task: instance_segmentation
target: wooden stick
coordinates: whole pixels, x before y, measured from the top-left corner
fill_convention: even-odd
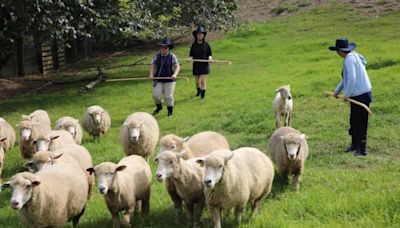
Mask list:
[[[369,107],[366,105],[362,103],[355,100],[349,98],[345,99],[342,97],[344,96],[339,96],[339,98],[344,100],[360,106],[364,108],[369,114],[370,115],[372,116],[373,114]],[[324,91],[324,94],[328,95],[335,96],[334,93],[328,91]]]
[[[107,79],[106,82],[124,81],[128,81],[145,80],[159,80],[168,79],[172,79],[172,77],[155,77],[152,79],[151,79],[148,77],[141,77],[137,78],[123,78],[111,79]],[[187,77],[178,77],[174,79],[185,79],[189,84],[189,78]]]
[[[50,81],[44,84],[38,88],[34,90],[27,94],[32,94],[42,89],[47,86],[52,84],[54,82]]]
[[[231,61],[221,60],[213,60],[197,59],[183,59],[184,61],[195,62],[201,62],[216,63],[225,63],[231,65],[232,63]]]

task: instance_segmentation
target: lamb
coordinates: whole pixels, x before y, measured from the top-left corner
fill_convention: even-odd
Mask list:
[[[197,227],[201,224],[200,221],[201,216],[205,203],[203,188],[204,190],[203,178],[204,168],[200,167],[195,160],[191,159],[186,161],[182,159],[182,155],[172,151],[165,151],[157,156],[155,160],[158,164],[158,168],[156,174],[157,179],[161,182],[167,179],[171,180],[176,188],[178,196],[185,201],[187,211],[188,221],[193,227]]]
[[[5,153],[9,151],[14,145],[15,141],[15,132],[11,125],[5,120],[4,119],[0,117],[0,139],[3,138],[5,138],[5,140],[1,142],[2,146],[3,149]]]
[[[212,211],[214,227],[220,228],[221,224],[220,217],[221,209],[228,209],[235,208],[235,217],[237,225],[240,225],[241,219],[241,215],[248,202],[251,204],[251,218],[260,206],[262,200],[270,193],[274,176],[274,171],[272,162],[265,154],[256,148],[244,147],[236,150],[232,152],[228,150],[221,150],[215,151],[205,157],[196,159],[199,163],[205,166],[204,183],[206,187],[204,190],[206,202]]]
[[[19,127],[20,131],[20,138],[19,147],[21,155],[24,159],[31,159],[33,155],[36,151],[36,147],[33,143],[37,138],[38,135],[45,134],[49,132],[51,132],[51,130],[50,126],[46,124],[42,124],[32,120],[28,119],[23,119],[17,126]]]
[[[62,147],[65,145],[70,144],[76,144],[71,134],[64,130],[52,130],[51,132],[43,133],[39,134],[33,142],[34,145],[36,145],[36,152],[39,151],[53,151]]]
[[[150,167],[146,160],[142,157],[137,155],[131,155],[124,158],[117,164],[110,162],[104,162],[92,168],[86,169],[90,173],[94,172],[98,179],[98,187],[101,194],[103,195],[109,210],[112,215],[113,223],[114,227],[119,227],[122,225],[130,227],[130,219],[138,202],[136,201],[141,201],[142,211],[142,216],[147,216],[150,209],[150,203],[149,205],[151,186],[151,172]],[[119,218],[119,211],[125,210],[122,223]]]
[[[82,120],[83,120],[82,125],[82,126],[86,132],[87,131],[93,138],[97,138],[98,139],[104,134],[108,131],[111,125],[111,120],[110,116],[106,110],[105,111],[102,107],[95,105],[87,108],[87,110],[84,114]]]
[[[179,152],[186,151],[184,158],[185,159],[204,156],[215,150],[221,149],[225,149],[230,150],[229,144],[225,137],[217,132],[211,131],[206,131],[202,132],[196,134],[189,138],[182,138],[173,134],[169,134],[165,136],[160,139],[160,148],[159,153],[162,153],[163,151],[170,150],[175,152]]]
[[[80,145],[74,144],[70,144],[62,146],[62,148],[58,149],[53,152],[47,151],[40,151],[36,153],[33,157],[31,161],[25,163],[23,166],[34,172],[39,171],[47,167],[50,167],[59,162],[70,163],[76,163],[86,175],[87,174],[86,169],[93,166],[92,159],[90,154],[88,150],[84,147]],[[88,182],[89,186],[89,198],[91,195],[91,190],[94,183],[94,175],[87,175]]]
[[[281,126],[281,117],[283,117],[284,125],[285,126],[291,126],[291,118],[293,103],[292,97],[290,91],[290,85],[286,85],[280,87],[275,91],[277,94],[272,104],[275,115],[276,123],[276,128],[282,127]]]
[[[66,116],[57,120],[56,125],[54,129],[56,130],[60,130],[63,129],[67,131],[72,135],[74,139],[77,144],[82,144],[82,142],[83,134],[82,129],[79,123],[79,120],[68,116]]]
[[[292,186],[293,190],[298,191],[301,178],[304,168],[304,163],[307,158],[308,154],[308,145],[306,140],[306,136],[299,131],[293,128],[289,127],[283,127],[276,130],[272,135],[269,140],[269,149],[270,155],[272,159],[276,164],[280,173],[283,177],[285,183],[289,182],[288,181],[288,175],[293,175]]]
[[[80,169],[66,164],[61,164],[34,174],[27,172],[18,173],[11,178],[11,181],[3,184],[1,188],[12,187],[12,196],[10,202],[13,209],[18,210],[21,221],[28,227],[65,227],[69,221],[73,221],[73,227],[77,227],[80,218],[84,212],[87,200],[88,187],[85,175]]]
[[[159,127],[157,122],[155,118],[151,115],[147,113],[143,112],[137,112],[128,116],[122,126],[120,132],[120,141],[126,155],[128,156],[133,154],[141,156],[148,160],[148,158],[154,151],[158,141],[159,137]]]
[[[50,127],[51,126],[51,122],[49,116],[47,112],[43,110],[37,110],[35,111],[29,115],[22,115],[22,119],[29,120],[31,120],[38,123],[46,125]]]

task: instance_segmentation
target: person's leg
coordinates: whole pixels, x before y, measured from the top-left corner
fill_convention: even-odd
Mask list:
[[[366,147],[367,141],[367,137],[368,119],[368,113],[365,109],[361,109],[363,110],[360,110],[360,115],[359,119],[360,123],[359,138],[360,136],[359,143],[357,150],[357,154],[360,155],[364,156],[368,155]],[[369,106],[369,104],[365,104],[368,106]]]
[[[195,80],[197,91],[197,92],[196,96],[200,96],[200,76],[199,75],[195,75]]]
[[[163,84],[165,83],[161,83],[160,82],[156,83],[153,89],[153,98],[156,105],[156,109],[153,111],[153,115],[155,115],[159,113],[162,109],[161,98],[162,100]]]
[[[169,83],[165,83],[164,89],[164,93],[165,99],[167,105],[168,111],[168,116],[172,116],[173,112],[174,100],[173,94],[174,96],[174,91],[176,84],[176,82],[171,82]]]
[[[207,75],[205,74],[203,75],[201,75],[200,78],[200,89],[201,99],[204,99],[205,97],[205,95],[207,87]]]
[[[347,152],[353,152],[357,150],[357,132],[353,131],[356,129],[353,126],[356,122],[358,118],[356,109],[358,108],[356,104],[350,103],[350,123],[349,134],[351,137],[351,145],[344,151]]]

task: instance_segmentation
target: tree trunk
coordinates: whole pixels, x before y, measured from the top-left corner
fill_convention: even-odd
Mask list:
[[[17,63],[17,68],[18,76],[23,76],[25,75],[24,62],[24,37],[22,33],[21,36],[16,39],[16,45]]]

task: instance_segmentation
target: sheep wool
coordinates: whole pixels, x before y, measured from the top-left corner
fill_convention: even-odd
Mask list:
[[[278,88],[275,92],[277,93],[275,99],[274,99],[272,104],[273,110],[275,114],[276,125],[276,129],[282,126],[282,122],[281,118],[283,117],[283,122],[284,122],[283,126],[291,126],[291,118],[293,106],[293,102],[292,97],[290,90],[290,85],[286,85]]]
[[[72,135],[74,139],[77,144],[81,144],[82,143],[83,133],[82,128],[79,123],[79,120],[68,116],[66,116],[61,118],[56,121],[55,130],[62,130],[62,129],[67,131]]]
[[[94,138],[99,138],[106,133],[109,129],[111,125],[111,119],[109,114],[106,110],[101,107],[97,105],[95,105],[87,108],[87,110],[84,114],[82,120],[82,126],[86,132],[87,132]]]

